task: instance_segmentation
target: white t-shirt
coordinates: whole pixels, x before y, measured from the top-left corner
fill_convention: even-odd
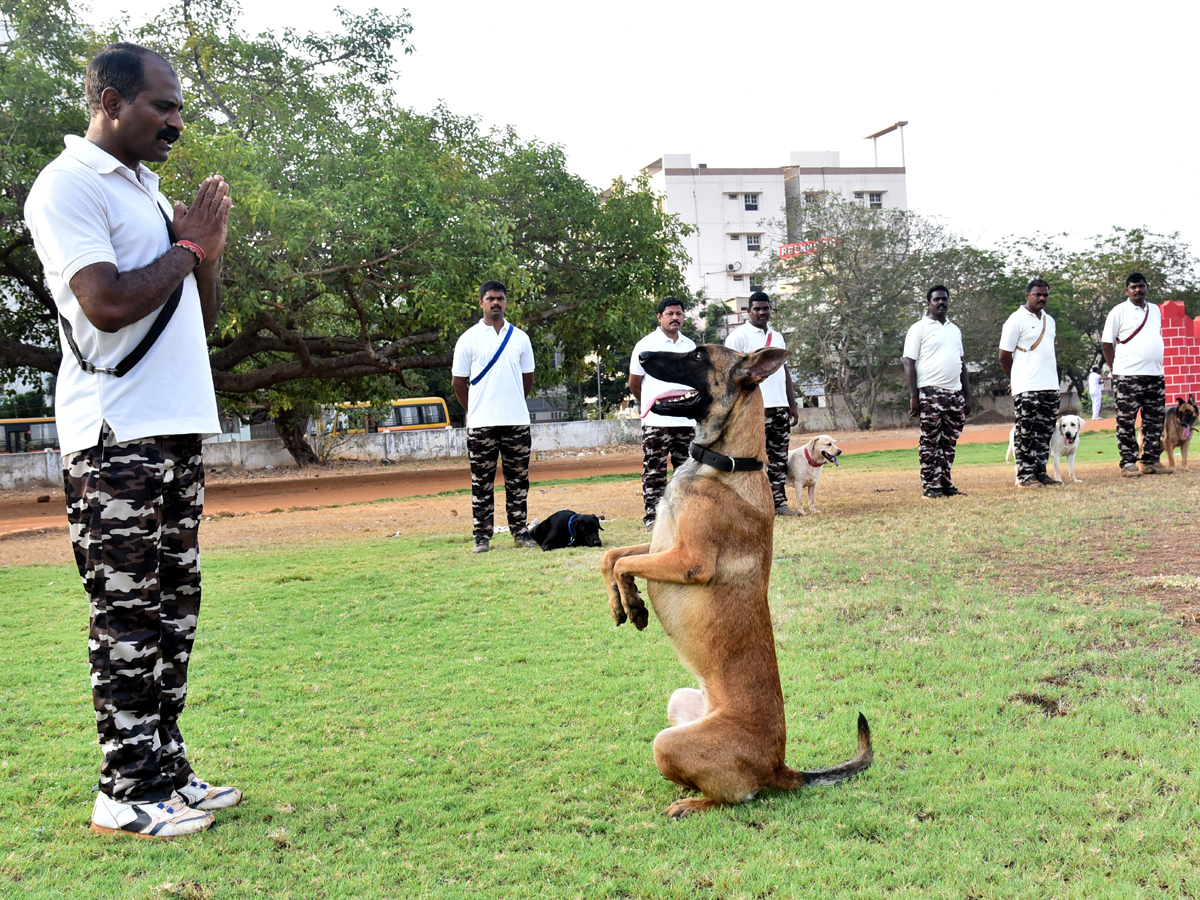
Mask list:
[[[1088,379],[1088,390],[1090,395],[1094,397],[1101,394],[1103,386],[1103,376],[1099,373],[1090,371]]]
[[[535,371],[534,357],[530,340],[524,331],[512,325],[512,335],[496,362],[477,384],[469,384],[466,428],[523,425],[531,424],[526,402],[522,374]],[[511,323],[504,321],[499,333],[482,319],[464,333],[456,343],[452,364],[452,375],[467,378],[469,382],[481,373],[496,354]]]
[[[1147,375],[1164,375],[1164,342],[1161,331],[1161,309],[1157,304],[1146,303],[1145,307],[1138,307],[1129,299],[1111,310],[1106,319],[1101,342],[1114,344],[1114,361],[1111,374],[1118,376]],[[1130,339],[1144,320],[1146,324]],[[1128,343],[1117,342],[1128,339]]]
[[[630,375],[644,376],[641,386],[641,404],[649,405],[661,392],[674,389],[687,391],[692,389],[685,385],[663,382],[645,373],[638,356],[643,352],[664,352],[686,353],[695,349],[696,345],[691,339],[680,333],[676,341],[672,341],[659,327],[636,343],[632,352],[630,364]],[[695,420],[679,417],[665,416],[650,412],[642,420],[643,426],[662,427],[695,427]]]
[[[999,349],[1012,353],[1013,359],[1010,378],[1010,387],[1012,395],[1033,391],[1058,390],[1060,386],[1056,365],[1055,346],[1056,327],[1053,318],[1043,310],[1040,318],[1023,305],[1010,315],[1003,326],[999,345]],[[1036,343],[1036,348],[1030,349]]]
[[[149,265],[172,247],[160,209],[171,215],[172,207],[158,189],[159,177],[139,163],[136,173],[86,139],[71,135],[65,138],[66,149],[42,171],[32,186],[25,207],[25,218],[57,308],[70,324],[81,355],[98,367],[113,368],[135,348],[158,317],[158,310],[114,333],[102,333],[89,322],[70,287],[70,278],[89,265],[107,261],[123,273]],[[184,278],[182,299],[168,325],[141,361],[123,377],[83,372],[60,330],[63,353],[56,389],[55,413],[60,446],[64,455],[97,445],[106,420],[117,443],[165,435],[212,434],[220,431],[199,295],[193,274]]]
[[[906,335],[902,356],[916,362],[917,388],[933,388],[952,391],[961,391],[961,373],[964,353],[960,328],[948,321],[944,324],[927,315],[911,326]]]
[[[746,322],[729,333],[725,341],[725,346],[743,353],[749,353],[767,346],[777,349],[787,349],[782,333],[771,328],[769,322],[765,331],[756,327],[751,322]],[[785,365],[781,367],[759,385],[762,393],[765,408],[788,407]]]

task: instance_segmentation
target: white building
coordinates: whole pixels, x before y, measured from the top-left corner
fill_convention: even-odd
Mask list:
[[[728,302],[731,307],[745,307],[749,294],[758,289],[768,260],[786,240],[785,227],[787,201],[801,203],[822,193],[880,208],[907,208],[904,167],[841,167],[838,151],[792,151],[789,165],[772,168],[711,168],[702,162],[693,168],[690,154],[667,154],[643,168],[653,190],[664,197],[665,209],[696,229],[683,241],[691,261],[684,273],[692,293],[703,291],[709,299]]]

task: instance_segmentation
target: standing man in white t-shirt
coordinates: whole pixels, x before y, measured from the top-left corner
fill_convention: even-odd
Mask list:
[[[474,545],[472,553],[489,552],[494,520],[494,485],[498,458],[502,459],[508,526],[518,547],[538,547],[528,535],[526,522],[531,444],[530,419],[526,399],[533,387],[535,366],[531,343],[526,333],[505,320],[507,293],[504,283],[489,280],[480,286],[480,305],[484,317],[457,340],[452,363],[452,390],[466,412],[469,463],[471,472]]]
[[[948,321],[949,291],[944,285],[936,285],[927,291],[927,314],[908,330],[904,344],[902,362],[910,395],[910,417],[920,420],[919,464],[923,498],[936,499],[962,494],[951,481],[951,470],[956,454],[956,444],[971,408],[970,391],[960,328]]]
[[[765,411],[767,468],[777,516],[799,516],[800,512],[788,507],[785,490],[787,460],[791,428],[798,422],[798,411],[790,374],[786,363],[760,384]],[[766,292],[758,291],[750,295],[747,313],[748,321],[729,333],[724,345],[741,353],[748,353],[767,347],[786,349],[783,335],[770,327],[771,302]]]
[[[1088,376],[1088,389],[1092,405],[1092,421],[1100,420],[1100,413],[1102,401],[1104,379],[1099,366],[1094,366]]]
[[[1122,474],[1130,478],[1145,474],[1173,474],[1173,470],[1161,465],[1160,458],[1166,407],[1164,360],[1165,349],[1161,329],[1161,307],[1147,301],[1148,285],[1143,274],[1134,271],[1126,279],[1127,300],[1111,310],[1106,319],[1102,337],[1102,350],[1112,373],[1116,404],[1117,436]],[[1136,421],[1139,410],[1142,418],[1141,471],[1137,466],[1139,450],[1136,432]]]
[[[239,789],[210,786],[192,771],[179,725],[201,598],[198,527],[202,515],[204,480],[201,437],[220,431],[206,340],[219,312],[219,261],[226,242],[230,200],[222,177],[205,178],[191,207],[167,202],[146,162],[164,162],[183,131],[181,82],[172,67],[157,53],[136,45],[121,43],[107,46],[88,65],[84,81],[90,116],[86,137],[66,136],[66,150],[42,171],[30,191],[24,215],[57,308],[64,352],[56,386],[56,408],[71,540],[90,605],[88,649],[95,720],[103,755],[91,825],[92,831],[164,840],[201,831],[213,825],[212,810],[235,806],[242,798]]]
[[[642,352],[664,352],[687,353],[696,348],[695,343],[680,331],[685,313],[682,301],[673,297],[665,297],[657,306],[658,327],[635,345],[631,357],[628,387],[640,404],[642,424],[643,464],[642,485],[644,505],[644,520],[647,530],[653,530],[657,507],[666,488],[668,458],[675,471],[687,460],[689,448],[694,436],[695,421],[690,419],[660,415],[651,411],[652,404],[663,392],[671,390],[688,391],[689,387],[659,381],[645,372],[639,358]]]
[[[1003,325],[999,347],[999,361],[1004,374],[1009,378],[1016,423],[1014,441],[1018,486],[1025,488],[1062,484],[1046,472],[1050,441],[1060,408],[1060,385],[1055,356],[1055,322],[1045,310],[1049,294],[1049,284],[1040,278],[1029,283],[1025,297],[1026,303],[1013,313]]]

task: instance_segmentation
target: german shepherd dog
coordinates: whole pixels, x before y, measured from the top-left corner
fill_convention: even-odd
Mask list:
[[[719,345],[704,345],[689,353],[649,352],[639,356],[645,371],[660,380],[689,386],[692,391],[667,391],[650,402],[658,414],[693,418],[698,422],[690,460],[677,470],[659,505],[651,543],[609,550],[601,560],[611,613],[618,626],[629,619],[639,631],[648,625],[648,613],[634,579],[646,578],[650,602],[681,663],[699,679],[700,689],[681,688],[673,693],[666,708],[669,727],[658,734],[653,745],[656,764],[667,779],[704,795],[676,800],[664,812],[675,818],[752,798],[760,789],[835,784],[865,771],[874,759],[867,719],[859,713],[857,752],[853,759],[822,771],[800,772],[785,765],[786,725],[768,598],[775,509],[765,468],[765,416],[759,383],[785,363],[787,350],[769,347],[745,355]]]
[[[1181,457],[1180,470],[1188,473],[1187,456],[1193,430],[1200,415],[1200,409],[1193,394],[1189,394],[1187,400],[1177,396],[1177,407],[1167,409],[1162,444],[1162,448],[1167,457],[1168,468],[1175,469],[1174,448],[1179,447]]]

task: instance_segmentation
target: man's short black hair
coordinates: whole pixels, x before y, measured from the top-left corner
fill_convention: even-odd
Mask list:
[[[770,304],[770,297],[764,291],[756,291],[749,296],[748,309],[756,302]]]
[[[132,103],[145,88],[146,82],[144,60],[147,56],[155,57],[170,66],[158,53],[143,46],[125,42],[109,44],[88,63],[85,76],[85,94],[91,114],[101,110],[101,100],[104,90],[112,87],[128,102]]]
[[[927,292],[927,302],[931,301],[933,293],[938,291],[942,291],[946,293],[948,299],[950,295],[949,289],[943,285],[938,284],[929,288]]]
[[[1047,281],[1040,278],[1035,278],[1029,282],[1026,291],[1028,293],[1033,290],[1034,287],[1039,287],[1047,289],[1048,292],[1050,287]]]
[[[686,307],[682,300],[677,298],[668,296],[658,303],[656,313],[660,316],[669,306],[679,306],[681,310],[686,311]]]
[[[1133,272],[1126,278],[1125,283],[1127,287],[1133,284],[1140,283],[1148,283],[1147,280],[1143,274],[1139,272]]]
[[[489,291],[498,291],[504,293],[507,298],[507,288],[502,282],[494,280],[485,281],[480,287],[479,294],[481,301]]]

